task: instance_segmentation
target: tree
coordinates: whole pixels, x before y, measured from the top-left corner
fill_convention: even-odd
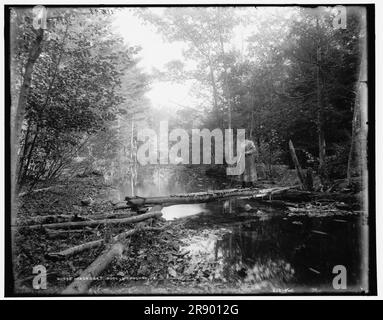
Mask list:
[[[360,56],[360,60],[358,81],[356,83],[356,97],[354,105],[352,125],[352,133],[347,166],[347,178],[349,185],[353,176],[362,177],[365,184],[365,178],[367,170],[367,158],[366,154],[367,146],[367,119],[366,115],[367,97],[367,59],[366,26],[366,12],[362,11],[359,16],[360,22],[359,49],[361,53]]]
[[[353,92],[352,87],[356,79],[356,63],[359,52],[357,46],[358,30],[358,22],[353,15],[349,15],[348,27],[346,33],[341,29],[334,29],[332,25],[333,13],[328,9],[319,8],[314,10],[300,10],[299,15],[300,19],[295,19],[290,29],[289,44],[285,50],[285,56],[290,67],[289,76],[286,82],[286,90],[290,96],[301,97],[295,100],[299,105],[298,109],[293,106],[296,115],[306,117],[298,121],[306,123],[306,138],[316,131],[317,137],[318,171],[322,180],[322,184],[326,183],[329,174],[326,162],[334,152],[334,144],[345,141],[344,132],[349,130],[350,110],[354,97],[349,94]],[[309,145],[307,150],[314,151]]]
[[[194,73],[194,77],[201,83],[206,83],[211,87],[213,108],[216,118],[222,125],[224,121],[221,110],[228,110],[228,126],[231,127],[231,96],[228,85],[228,78],[229,66],[226,60],[225,49],[229,44],[233,29],[241,21],[233,9],[216,7],[202,8],[184,7],[186,8],[166,8],[162,14],[158,15],[148,10],[140,10],[136,12],[143,20],[155,26],[160,33],[169,41],[181,41],[186,43],[187,47],[184,52],[185,58],[197,61],[197,68]],[[175,70],[179,70],[179,64]],[[173,63],[171,67],[176,66]]]
[[[87,136],[103,128],[106,122],[114,119],[118,104],[124,100],[117,90],[120,84],[120,78],[132,62],[131,58],[136,52],[136,47],[128,48],[123,45],[122,40],[111,33],[110,19],[106,16],[91,14],[88,9],[84,9],[66,19],[60,19],[50,28],[46,42],[39,61],[35,64],[34,77],[30,87],[30,93],[27,100],[25,120],[19,162],[18,180],[20,185],[30,178],[37,182],[40,178],[51,178],[59,173],[64,167],[70,163],[78,148],[82,146]],[[62,14],[65,18],[66,11],[57,11],[56,14]]]

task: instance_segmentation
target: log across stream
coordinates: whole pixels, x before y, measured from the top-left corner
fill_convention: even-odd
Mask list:
[[[355,205],[358,206],[361,202],[361,195],[357,194],[337,193],[315,192],[297,190],[298,186],[294,186],[290,187],[277,187],[264,189],[256,188],[236,189],[218,190],[214,190],[206,192],[201,192],[182,194],[178,194],[166,196],[146,197],[126,197],[127,208],[137,209],[146,206],[160,205],[165,206],[180,204],[204,203],[221,200],[219,201],[234,199],[251,199],[261,201],[268,201],[272,204],[272,200],[279,200],[291,202],[325,201],[338,201],[348,203],[350,207]]]
[[[212,201],[230,199],[235,197],[248,198],[255,198],[260,199],[283,193],[296,187],[276,187],[274,188],[263,189],[257,188],[231,189],[217,190],[213,190],[205,192],[200,192],[180,194],[176,194],[167,196],[147,197],[126,197],[127,204],[133,207],[149,206],[159,204],[163,205],[176,204],[199,203],[210,202]]]

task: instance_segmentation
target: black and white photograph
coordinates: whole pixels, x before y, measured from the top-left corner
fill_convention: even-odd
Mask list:
[[[85,296],[169,296],[350,295],[365,296],[376,294],[375,179],[375,17],[373,4],[252,4],[108,5],[8,4],[4,6],[6,164],[5,257],[6,270],[5,293],[10,296],[46,297]]]

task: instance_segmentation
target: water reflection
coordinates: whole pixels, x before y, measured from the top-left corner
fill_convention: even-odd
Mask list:
[[[209,213],[210,211],[206,208],[206,204],[182,204],[180,205],[175,205],[167,207],[165,207],[161,210],[163,214],[163,218],[167,220],[172,220],[198,214],[205,213]]]
[[[289,288],[296,292],[305,292],[313,290],[328,292],[333,292],[332,281],[334,276],[332,272],[334,265],[344,265],[347,270],[347,283],[349,291],[360,291],[363,271],[361,267],[362,255],[360,251],[360,219],[353,217],[342,217],[343,223],[336,222],[333,217],[323,218],[287,218],[277,214],[267,220],[256,218],[252,221],[237,221],[237,223],[223,223],[224,219],[220,219],[217,215],[211,214],[199,216],[204,219],[191,219],[190,227],[201,228],[209,218],[215,226],[224,225],[225,229],[204,229],[208,236],[203,236],[204,230],[200,230],[202,235],[189,239],[189,251],[191,247],[192,263],[207,261],[214,264],[214,275],[211,280],[215,280],[254,285],[254,288],[259,288],[258,284],[263,284],[265,290]],[[313,231],[322,229],[323,233],[317,233]]]
[[[206,168],[200,167],[189,168],[181,165],[177,166],[148,165],[137,168],[137,174],[136,179],[130,174],[121,175],[117,169],[112,172],[115,173],[105,177],[106,181],[119,191],[122,199],[126,196],[132,196],[136,195],[144,197],[155,196],[163,196],[172,194],[205,191],[216,189],[223,189],[231,187],[232,183],[222,178],[214,178],[208,177],[203,173]]]
[[[365,254],[362,250],[362,218],[355,216],[329,217],[325,218],[296,216],[289,218],[285,212],[269,207],[262,207],[254,201],[233,199],[227,201],[201,204],[176,205],[162,209],[165,219],[187,218],[186,227],[198,231],[193,236],[182,240],[185,244],[185,250],[189,250],[190,264],[184,272],[192,277],[207,276],[210,281],[220,281],[248,285],[254,291],[272,292],[276,289],[290,288],[295,292],[309,292],[315,290],[326,292],[334,292],[332,285],[334,275],[332,271],[335,265],[345,265],[347,272],[347,290],[359,292],[363,286],[361,279],[367,272],[362,263]],[[129,179],[120,179],[114,186],[120,193],[121,199],[127,195],[155,196],[233,187],[227,182],[206,177],[200,172],[182,167],[169,168],[156,166],[140,168],[137,182],[132,184]],[[213,270],[212,274],[206,271]]]
[[[224,260],[222,273],[225,278],[240,281],[254,283],[262,281],[268,281],[270,285],[281,287],[293,277],[295,271],[287,261],[285,256],[280,254],[281,242],[280,232],[275,226],[260,221],[236,227],[232,232],[227,234],[220,240],[216,244],[215,251],[217,259]]]

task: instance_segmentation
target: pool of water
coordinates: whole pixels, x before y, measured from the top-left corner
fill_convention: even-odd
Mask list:
[[[165,207],[161,210],[163,214],[163,218],[167,220],[173,220],[190,216],[198,214],[206,213],[210,213],[210,210],[206,208],[206,204],[182,204],[178,205],[175,205],[167,207]]]
[[[183,272],[191,274],[194,278],[193,268],[200,270],[210,269],[214,273],[207,274],[209,282],[228,283],[228,288],[243,287],[247,293],[303,293],[322,292],[339,293],[343,291],[334,288],[333,283],[335,275],[333,271],[335,266],[344,266],[346,273],[346,292],[359,293],[367,290],[367,282],[368,240],[367,236],[368,228],[363,217],[356,215],[336,215],[326,217],[292,216],[285,211],[274,207],[261,206],[255,202],[233,199],[229,201],[200,204],[174,205],[161,209],[166,220],[184,219],[184,227],[193,231],[190,236],[180,240],[185,244],[183,250],[189,251],[190,266]],[[153,196],[221,189],[236,187],[237,182],[207,177],[202,169],[175,166],[171,168],[144,167],[139,175],[139,179],[133,190],[131,184],[122,179],[123,185],[115,185],[119,197],[123,199],[126,195]]]
[[[186,219],[185,227],[198,231],[195,235],[182,240],[187,244],[183,249],[188,251],[192,264],[209,263],[214,266],[214,275],[209,277],[211,281],[218,280],[255,288],[255,292],[328,292],[335,293],[340,290],[333,286],[334,277],[338,274],[332,272],[335,266],[344,266],[346,271],[346,292],[359,292],[367,290],[366,284],[365,251],[363,236],[367,231],[361,217],[355,215],[323,217],[289,216],[285,211],[244,201],[228,201],[194,205],[164,207],[164,217],[170,220],[180,218]]]

